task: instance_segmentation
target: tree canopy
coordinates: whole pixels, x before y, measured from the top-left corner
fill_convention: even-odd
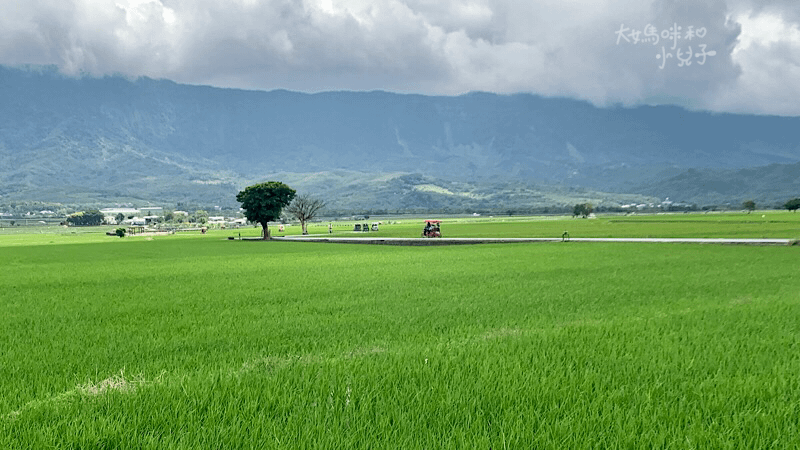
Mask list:
[[[77,226],[87,226],[102,225],[104,218],[104,214],[96,209],[89,210],[75,213],[67,217],[66,222],[67,220],[68,225]]]
[[[799,209],[800,209],[800,198],[793,198],[795,199],[788,200],[784,205],[785,208],[790,211],[795,211]]]
[[[190,217],[190,222],[194,222],[202,224],[206,224],[208,222],[209,218],[209,214],[207,211],[203,210],[197,210],[192,217],[191,219]]]
[[[292,201],[295,195],[296,191],[285,184],[277,181],[270,181],[249,186],[237,194],[236,199],[244,210],[245,217],[251,222],[259,223],[262,227],[263,239],[270,239],[268,226],[268,222],[278,220],[281,215],[282,209]]]
[[[748,212],[749,213],[756,209],[756,205],[754,201],[752,200],[746,200],[748,201],[744,201],[742,205],[743,209],[747,210]]]
[[[585,203],[581,204],[576,204],[573,209],[573,216],[581,216],[584,218],[588,217],[593,211],[593,206],[589,203]]]

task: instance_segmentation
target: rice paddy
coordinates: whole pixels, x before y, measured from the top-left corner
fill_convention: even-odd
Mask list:
[[[800,248],[670,244],[561,243],[410,247],[309,243],[229,241],[231,229],[206,234],[113,238],[96,233],[0,234],[0,380],[0,448],[572,448],[576,447],[795,448],[800,442],[800,279],[797,275]],[[800,220],[790,213],[755,215],[612,217],[593,220],[483,219],[444,222],[445,236],[531,236],[564,231],[588,237],[800,237]],[[422,228],[419,219],[382,224],[380,234],[416,237]],[[350,227],[340,226],[333,234],[352,235]],[[259,230],[250,228],[234,232],[256,236]],[[327,234],[327,223],[309,229]]]

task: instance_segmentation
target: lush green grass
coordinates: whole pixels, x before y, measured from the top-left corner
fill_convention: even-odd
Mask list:
[[[262,448],[279,447],[508,448],[564,447],[794,448],[800,440],[800,278],[796,277],[800,248],[646,244],[517,244],[440,247],[406,247],[227,241],[223,233],[128,239],[73,235],[54,245],[29,235],[31,245],[0,239],[4,267],[0,280],[0,448]]]

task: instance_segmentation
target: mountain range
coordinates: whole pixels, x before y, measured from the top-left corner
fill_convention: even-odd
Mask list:
[[[507,209],[567,205],[582,198],[607,205],[669,197],[673,200],[701,204],[739,203],[750,198],[761,204],[775,204],[800,195],[800,117],[718,114],[669,106],[597,107],[582,101],[525,94],[505,95],[477,93],[446,97],[380,92],[329,92],[251,91],[179,84],[166,80],[62,76],[54,67],[0,67],[0,202],[35,200],[87,205],[142,201],[175,204],[235,204],[235,193],[249,183],[270,179],[287,180],[294,188],[321,196],[335,209],[435,210],[440,209]]]

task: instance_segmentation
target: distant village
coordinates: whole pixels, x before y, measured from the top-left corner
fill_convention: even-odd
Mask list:
[[[236,228],[246,225],[247,221],[238,210],[227,209],[223,211],[216,209],[210,213],[204,210],[187,211],[166,209],[159,206],[146,206],[142,207],[111,207],[98,209],[91,209],[78,212],[62,209],[55,210],[51,209],[29,210],[24,212],[18,211],[0,211],[0,226],[63,225],[76,225],[75,217],[84,214],[93,214],[93,224],[129,226],[138,227],[158,227],[163,225],[186,226],[203,226],[211,228]]]
[[[195,223],[217,228],[238,227],[248,224],[244,217],[227,217],[223,215],[213,216],[202,210],[191,213],[182,210],[166,211],[161,207],[150,206],[141,208],[104,208],[99,210],[104,216],[103,223],[109,225],[151,226],[161,223]]]

